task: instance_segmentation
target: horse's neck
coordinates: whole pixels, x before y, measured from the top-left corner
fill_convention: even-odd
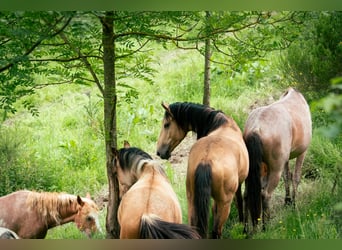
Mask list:
[[[68,204],[58,209],[60,221],[54,221],[52,222],[52,226],[55,226],[59,224],[61,225],[64,224],[74,221],[76,216],[78,212],[78,206],[77,197],[73,195],[65,195],[63,194],[58,198],[63,199],[68,199],[69,201],[70,202],[64,204]]]
[[[202,137],[210,135],[218,134],[222,134],[224,135],[226,133],[231,134],[232,131],[234,131],[240,134],[241,134],[241,130],[240,129],[236,123],[232,118],[226,116],[222,113],[219,113],[216,115],[223,116],[221,117],[227,121],[221,125],[220,125],[214,129],[214,124],[208,124],[204,125],[204,129],[199,133],[195,129],[191,130],[197,133],[197,139],[199,139]],[[205,129],[208,132],[204,132]],[[200,124],[198,127],[203,125]]]

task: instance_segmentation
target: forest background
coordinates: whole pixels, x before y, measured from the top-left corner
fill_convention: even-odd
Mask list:
[[[275,101],[288,86],[296,87],[303,93],[311,106],[314,130],[313,140],[303,168],[303,178],[300,187],[301,200],[294,211],[282,207],[283,188],[281,183],[273,200],[276,213],[268,230],[253,236],[257,238],[341,238],[341,176],[341,132],[342,18],[341,12],[228,12],[93,12],[1,12],[0,21],[0,109],[0,194],[4,195],[19,189],[29,189],[49,191],[61,191],[84,195],[89,191],[102,205],[105,198],[109,200],[102,209],[102,226],[107,229],[105,235],[97,235],[98,238],[115,238],[119,233],[116,225],[117,185],[111,166],[112,159],[111,147],[121,147],[123,140],[129,140],[132,145],[137,146],[154,155],[163,113],[160,103],[180,101],[204,102],[217,109],[221,109],[236,120],[242,130],[249,112],[254,108]],[[180,166],[174,167],[176,161],[163,163],[182,204],[184,224],[187,222],[184,177],[186,153],[192,143],[183,145],[177,159]],[[236,218],[234,207],[225,229],[225,238],[243,238],[242,229]],[[49,238],[75,238],[84,237],[71,225],[49,231]]]

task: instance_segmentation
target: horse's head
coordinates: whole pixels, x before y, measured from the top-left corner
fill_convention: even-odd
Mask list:
[[[80,231],[84,232],[88,237],[92,237],[90,236],[97,231],[102,232],[102,231],[99,224],[98,214],[99,210],[95,202],[90,199],[90,195],[88,193],[86,198],[82,198],[79,196],[77,196],[78,210],[77,214],[75,217],[75,221],[76,225]]]
[[[160,133],[157,144],[157,155],[159,156],[163,159],[168,159],[171,155],[171,153],[179,143],[183,140],[186,135],[187,131],[185,131],[180,127],[175,119],[173,114],[168,104],[162,103],[162,106],[165,110],[165,114],[162,123],[162,125]]]
[[[114,167],[116,168],[119,185],[120,197],[122,197],[133,184],[137,181],[139,173],[137,171],[138,167],[145,162],[147,162],[143,160],[148,160],[148,161],[152,160],[151,156],[145,152],[138,148],[134,147],[130,147],[130,144],[125,140],[124,147],[118,150],[114,149],[113,153],[115,157],[114,160]]]

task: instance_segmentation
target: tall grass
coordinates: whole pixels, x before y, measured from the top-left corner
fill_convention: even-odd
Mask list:
[[[76,92],[78,87],[58,89],[54,87],[40,91],[35,98],[40,105],[38,118],[24,112],[20,112],[3,123],[1,127],[1,146],[9,150],[2,150],[1,164],[0,168],[2,172],[11,170],[12,168],[16,170],[15,175],[1,174],[1,178],[6,178],[15,183],[4,188],[4,181],[0,186],[2,195],[20,189],[32,189],[50,191],[63,191],[73,193],[94,192],[106,183],[106,173],[103,167],[105,161],[103,153],[104,147],[99,125],[89,126],[89,115],[86,109],[89,100],[85,94]]]

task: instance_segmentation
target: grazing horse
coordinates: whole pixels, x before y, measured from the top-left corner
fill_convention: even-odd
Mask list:
[[[180,204],[175,193],[172,188],[162,167],[157,161],[152,160],[150,155],[138,148],[134,147],[130,147],[129,143],[125,141],[125,147],[117,151],[114,150],[115,157],[114,162],[118,175],[120,195],[122,198],[118,210],[118,220],[121,228],[120,235],[121,239],[127,238],[134,239],[140,238],[159,239],[196,239],[200,238],[196,230],[182,223],[182,216]]]
[[[279,100],[267,106],[257,108],[251,112],[246,122],[244,130],[244,139],[249,153],[250,165],[249,174],[246,180],[245,207],[245,231],[247,226],[249,209],[253,226],[254,228],[260,219],[262,210],[262,214],[263,226],[270,216],[269,211],[270,197],[277,186],[284,170],[285,192],[286,190],[285,203],[294,203],[298,185],[300,181],[302,164],[311,140],[312,132],[312,125],[309,107],[302,94],[290,87],[281,97]],[[297,158],[293,175],[289,168],[289,159]],[[290,182],[292,182],[293,189],[292,196],[290,194]]]
[[[0,239],[19,239],[19,237],[16,233],[9,229],[2,227],[0,227]]]
[[[101,231],[98,222],[98,207],[89,197],[85,198],[69,194],[63,193],[42,192],[42,193],[24,190],[22,190],[0,197],[0,226],[7,228],[13,231],[21,238],[38,238],[42,239],[46,236],[48,229],[70,222],[75,222],[79,230],[83,232],[89,237],[97,230]]]
[[[237,199],[240,221],[243,221],[242,206],[241,184],[248,175],[248,153],[242,136],[242,132],[234,120],[223,113],[207,106],[191,103],[181,103],[177,102],[170,105],[162,104],[165,111],[161,130],[157,144],[157,155],[164,159],[168,159],[175,148],[184,138],[189,130],[197,133],[197,140],[192,147],[189,154],[186,181],[186,187],[188,206],[188,217],[190,225],[196,227],[202,238],[207,238],[207,234],[209,221],[209,209],[211,196],[215,201],[212,208],[214,220],[213,225],[212,238],[220,238],[222,234],[222,229],[224,224],[229,216],[231,204],[235,194]]]

